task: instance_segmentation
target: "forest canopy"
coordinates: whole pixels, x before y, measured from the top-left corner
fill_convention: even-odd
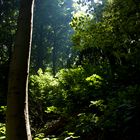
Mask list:
[[[34,8],[33,36],[29,80],[29,114],[32,136],[33,140],[70,140],[74,139],[83,140],[136,140],[140,139],[140,64],[140,2],[137,0],[76,0],[46,0],[40,1],[36,0]],[[17,27],[17,19],[19,12],[19,1],[15,0],[1,0],[0,3],[0,140],[6,140],[6,130],[5,125],[8,83],[8,77],[9,65],[13,51]]]

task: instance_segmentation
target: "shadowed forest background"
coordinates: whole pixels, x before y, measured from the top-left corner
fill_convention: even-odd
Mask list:
[[[140,51],[140,0],[51,0],[36,0],[34,8],[34,16],[33,35],[29,82],[29,113],[31,129],[33,140],[70,140],[74,139],[83,140],[140,140]],[[19,12],[19,0],[0,0],[0,140],[6,140],[5,118],[6,112],[9,64],[13,49],[17,27],[17,20]]]

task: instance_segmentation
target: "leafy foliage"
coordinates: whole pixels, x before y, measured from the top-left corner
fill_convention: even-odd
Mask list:
[[[92,3],[94,7],[93,14],[88,12],[87,13],[79,12],[75,14],[71,23],[70,23],[75,32],[72,38],[75,50],[79,52],[75,60],[74,67],[69,69],[63,69],[59,71],[53,79],[53,82],[56,83],[52,89],[50,83],[45,85],[48,88],[40,88],[45,90],[41,93],[46,95],[44,102],[46,102],[43,112],[46,116],[46,123],[43,124],[44,128],[40,129],[39,133],[44,133],[44,137],[51,138],[53,134],[55,138],[62,139],[68,138],[75,139],[71,137],[76,135],[76,139],[91,140],[89,139],[102,140],[108,139],[119,140],[117,139],[124,140],[136,139],[140,137],[139,128],[140,124],[138,119],[140,114],[139,109],[140,105],[138,101],[140,97],[139,92],[140,88],[139,87],[139,51],[139,16],[138,7],[139,3],[131,0],[127,1],[113,0],[115,1],[104,1],[101,3]],[[48,75],[44,73],[43,76]]]
[[[52,3],[50,0],[47,0],[42,3],[38,0],[35,8],[34,37],[32,60],[32,70],[39,71],[35,74],[30,76],[29,89],[30,120],[31,122],[33,138],[35,140],[66,140],[70,139],[91,140],[133,140],[131,139],[138,140],[140,137],[140,109],[139,99],[140,101],[140,55],[139,57],[140,50],[139,45],[140,47],[140,10],[139,12],[140,2],[136,0],[104,0],[96,2],[91,0],[88,0],[88,4],[85,0],[78,1],[78,4],[87,6],[87,11],[75,11],[71,22],[70,22],[72,9],[72,1],[58,0]],[[3,106],[3,98],[6,94],[3,94],[3,84],[6,85],[3,81],[5,81],[8,67],[10,51],[13,43],[13,39],[16,27],[17,5],[15,6],[10,2],[6,1],[3,6],[8,7],[0,11],[3,19],[0,25],[0,30],[2,33],[0,37],[2,42],[0,45],[0,84],[0,102]],[[5,139],[5,107],[0,105],[0,139]],[[72,29],[75,31],[72,38],[74,49],[74,53],[72,54],[70,46],[71,40],[67,40],[70,36]],[[69,68],[64,68],[70,60],[72,56],[73,58],[69,65]],[[51,55],[56,53],[57,56],[53,60]],[[71,30],[69,26],[68,23],[69,21],[72,28]],[[47,13],[45,8],[49,8]],[[56,20],[58,24],[56,26]],[[66,51],[68,53],[62,53]]]
[[[64,119],[64,123],[66,121],[69,125],[70,121],[73,124],[67,126],[63,128],[64,130],[68,131],[75,127],[76,124],[76,130],[74,131],[77,131],[77,127],[79,128],[83,128],[84,130],[84,123],[83,123],[82,127],[80,126],[80,122],[82,125],[82,121],[85,122],[84,118],[87,117],[87,130],[88,128],[88,123],[94,121],[92,122],[96,121],[96,115],[94,114],[89,113],[89,117],[88,118],[84,112],[89,108],[89,109],[93,106],[99,106],[96,104],[103,104],[99,102],[98,102],[94,105],[91,99],[95,100],[95,96],[98,96],[98,91],[102,85],[102,78],[99,76],[95,74],[91,76],[87,77],[88,74],[86,72],[82,67],[77,67],[79,68],[69,69],[63,69],[58,72],[55,79],[49,72],[42,73],[40,69],[38,72],[38,75],[31,76],[31,81],[30,85],[33,86],[30,91],[31,92],[30,94],[35,98],[33,99],[37,101],[36,104],[38,107],[37,102],[40,104],[41,101],[44,105],[43,104],[42,114],[46,115],[48,117],[53,115],[53,116],[55,120],[53,121],[59,122],[59,119]],[[49,121],[47,125],[47,121],[45,127],[49,127],[50,123],[54,123]],[[99,110],[102,111],[100,105]],[[40,113],[39,119],[41,119],[41,115]],[[41,121],[45,123],[45,120]],[[78,131],[77,135],[80,134]],[[38,111],[36,109],[36,111],[34,113]],[[73,132],[74,134],[77,132]],[[40,122],[39,125],[41,124]],[[92,125],[94,124],[93,122]],[[81,132],[82,134],[82,129]]]
[[[36,1],[35,3],[35,7],[34,26],[33,43],[32,58],[32,62],[33,62],[31,66],[32,70],[38,71],[39,68],[41,68],[45,71],[46,67],[51,67],[53,71],[54,76],[58,70],[67,66],[67,59],[69,59],[69,56],[71,52],[71,42],[70,37],[72,33],[72,29],[70,28],[69,23],[71,19],[71,12],[73,11],[72,6],[72,0],[66,1],[68,0],[56,0],[52,2],[51,0],[47,0],[43,1]]]
[[[0,106],[0,140],[5,140],[6,138],[6,131],[5,120],[6,106]]]
[[[81,66],[77,68],[69,69],[63,69],[57,73],[57,77],[53,78],[49,72],[42,73],[40,69],[37,75],[31,76],[31,84],[32,86],[30,94],[35,98],[31,98],[38,102],[32,103],[34,102],[29,103],[37,109],[33,113],[37,113],[39,114],[35,116],[31,120],[42,119],[42,126],[40,120],[38,123],[38,133],[44,137],[51,138],[55,135],[59,139],[63,139],[70,136],[68,135],[72,132],[72,136],[78,139],[90,139],[93,137],[96,139],[100,138],[103,139],[107,138],[118,139],[124,137],[125,139],[139,136],[139,131],[138,133],[140,123],[139,122],[139,105],[138,101],[140,97],[139,92],[140,89],[138,85],[132,86],[112,88],[104,86],[105,80],[98,75],[94,74],[89,77],[87,73]],[[39,107],[40,103],[43,103],[41,113],[38,113],[40,110]],[[133,129],[135,131],[132,133]],[[41,83],[45,83],[44,85]],[[33,114],[31,116],[33,117]]]
[[[6,138],[6,129],[5,125],[6,124],[0,123],[0,140],[5,140]]]

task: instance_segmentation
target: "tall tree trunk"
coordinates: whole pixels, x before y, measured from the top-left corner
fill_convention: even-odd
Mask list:
[[[56,51],[56,46],[55,42],[53,46],[52,57],[52,66],[53,76],[57,75],[56,74],[56,63],[57,59],[56,61],[57,57],[56,54],[57,56]]]
[[[7,102],[6,127],[7,135],[6,133],[7,140],[32,140],[31,135],[29,122],[28,105],[28,80],[29,68],[30,56],[31,46],[32,34],[32,30],[33,12],[34,0],[21,0],[20,3],[20,8],[18,22],[18,28],[16,36],[14,52],[13,51],[10,67],[9,78],[8,89]]]
[[[54,30],[53,40],[53,44],[52,57],[52,66],[53,76],[55,77],[57,69],[57,44],[55,40],[56,38],[56,32],[55,28],[53,28]]]
[[[44,41],[43,34],[43,25],[40,21],[39,25],[38,29],[39,28],[38,34],[39,32],[39,37],[35,39],[37,39],[36,45],[37,43],[37,51],[36,49],[37,54],[36,69],[37,72],[39,69],[40,68],[44,70],[45,70],[44,63],[43,65],[44,55],[44,51],[45,53],[43,42]]]

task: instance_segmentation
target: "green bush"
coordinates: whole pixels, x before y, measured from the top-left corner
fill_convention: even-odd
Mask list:
[[[51,73],[47,71],[43,73],[42,70],[39,70],[38,75],[34,75],[30,77],[30,96],[32,100],[30,101],[32,129],[35,133],[35,138],[38,139],[48,138],[49,139],[58,139],[62,140],[71,137],[74,139],[79,139],[83,140],[90,139],[94,138],[96,140],[113,139],[115,140],[124,137],[126,140],[129,135],[130,138],[134,137],[139,136],[139,132],[138,132],[140,124],[138,119],[140,114],[139,110],[140,106],[139,99],[140,101],[140,89],[138,85],[134,85],[126,86],[123,85],[119,87],[115,82],[107,85],[106,79],[104,80],[100,75],[94,74],[89,75],[85,69],[81,67],[76,68],[66,69],[60,70],[54,78]],[[116,86],[114,87],[114,83]]]
[[[4,123],[0,123],[0,140],[6,140],[6,127]]]
[[[31,115],[31,120],[32,124],[36,127],[38,127],[33,124],[39,123],[39,128],[42,130],[41,128],[44,127],[44,129],[49,129],[49,124],[53,125],[55,124],[53,123],[59,121],[60,118],[66,119],[65,124],[66,122],[65,128],[63,125],[63,130],[60,131],[64,132],[66,131],[71,132],[77,135],[79,135],[84,132],[82,131],[77,131],[78,127],[86,131],[89,131],[87,126],[93,127],[97,123],[92,120],[99,117],[92,110],[93,106],[95,106],[97,112],[103,112],[97,104],[103,104],[98,102],[94,104],[92,103],[97,100],[99,100],[95,97],[99,96],[100,90],[102,86],[103,79],[98,75],[95,74],[88,76],[89,74],[81,67],[77,67],[79,68],[64,69],[60,70],[56,75],[56,77],[52,77],[54,76],[48,71],[46,71],[43,73],[41,69],[38,71],[38,75],[32,75],[30,78],[30,96],[32,100],[30,101]],[[89,121],[85,121],[82,119],[83,117]],[[85,117],[83,115],[85,113]],[[37,122],[37,120],[41,121]],[[87,123],[87,125],[84,124]]]

